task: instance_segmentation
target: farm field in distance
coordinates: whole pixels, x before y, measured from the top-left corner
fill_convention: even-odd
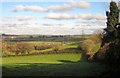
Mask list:
[[[67,52],[71,50],[74,50],[78,52],[78,47],[77,49],[78,45],[82,42],[79,40],[82,40],[82,37],[78,35],[79,36],[42,36],[36,35],[38,36],[34,35],[36,36],[33,35],[31,39],[31,36],[21,35],[5,35],[7,36],[3,36],[3,40],[8,42],[8,48],[9,46],[11,50],[12,46],[14,46],[17,42],[21,43],[21,42],[25,43],[29,43],[28,47],[30,45],[31,45],[36,49],[32,49],[29,54],[45,53],[51,53],[55,51],[52,49],[55,49],[53,48],[58,49],[63,52]],[[14,55],[15,55],[15,52],[7,51],[9,52],[5,52],[4,51],[3,56]],[[57,53],[59,53],[58,51]]]

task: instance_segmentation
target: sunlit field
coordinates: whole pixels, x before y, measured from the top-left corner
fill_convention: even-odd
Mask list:
[[[5,53],[2,59],[2,62],[3,76],[80,76],[87,77],[91,76],[92,77],[96,77],[101,76],[105,69],[105,65],[99,63],[93,62],[88,61],[87,58],[82,53],[79,47],[87,37],[89,38],[88,36],[84,36],[84,40],[83,41],[81,36],[70,36],[69,39],[69,41],[64,40],[64,38],[60,38],[63,40],[61,41],[59,41],[59,38],[54,39],[53,42],[50,38],[46,38],[46,41],[35,41],[37,40],[31,41],[23,41],[21,42],[28,43],[29,43],[34,46],[38,46],[38,49],[32,49],[29,54],[22,55],[22,54],[15,55],[15,52],[9,52],[11,51],[5,52],[3,53]],[[91,50],[94,52],[95,52],[98,50],[99,46],[99,44],[95,44],[97,45]],[[12,46],[16,44],[16,41],[9,41],[8,44],[10,46]],[[54,49],[56,47],[58,48],[56,52]],[[81,40],[77,41],[76,42],[76,37],[78,40],[78,38]],[[48,41],[49,40],[51,41]],[[47,47],[49,48],[46,48]]]
[[[79,76],[80,78],[89,77],[102,78],[107,77],[118,78],[120,74],[120,0],[105,0],[107,1],[93,0],[84,1],[76,0],[64,0],[57,1],[53,0],[46,0],[42,1],[38,0],[28,1],[30,0],[14,1],[7,0],[7,2],[3,0],[1,6],[2,16],[0,24],[1,29],[0,34],[0,66],[2,69],[2,76],[5,77],[5,76],[23,77],[21,76],[29,77],[52,76]]]
[[[3,70],[3,76],[79,76],[90,77],[90,76],[92,77],[101,76],[102,72],[105,70],[105,66],[98,63],[92,63],[87,61],[86,58],[85,58],[79,54],[53,54],[49,55],[43,55],[29,56],[25,56],[13,57],[3,58],[3,62],[2,66]]]

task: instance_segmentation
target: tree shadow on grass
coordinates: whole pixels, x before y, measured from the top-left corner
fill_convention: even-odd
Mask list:
[[[59,62],[68,63],[76,63],[76,62],[68,60],[58,60]]]
[[[77,48],[67,48],[64,50],[78,50],[79,51],[81,49]]]
[[[8,76],[16,76],[14,77],[18,76],[16,77],[21,76],[73,76],[88,77],[99,77],[104,70],[104,66],[100,65],[97,63],[92,63],[87,61],[86,56],[85,58],[82,54],[79,61],[63,60],[56,60],[59,62],[44,63],[46,62],[42,63],[19,63],[4,65],[2,67],[2,73],[3,77]]]
[[[8,76],[73,76],[88,77],[98,77],[102,74],[100,73],[103,72],[104,68],[104,66],[100,65],[97,63],[93,63],[85,61],[85,60],[82,56],[81,61],[73,62],[75,61],[67,60],[56,60],[60,63],[18,63],[10,65],[5,65],[1,68],[3,68],[3,77]]]

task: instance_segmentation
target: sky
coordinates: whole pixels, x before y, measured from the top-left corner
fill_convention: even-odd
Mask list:
[[[31,34],[50,35],[80,35],[84,30],[84,34],[90,34],[106,27],[106,9],[109,7],[105,6],[108,4],[105,2],[96,2],[80,1],[70,0],[68,1],[64,1],[58,2],[52,1],[54,2],[48,2],[50,1],[44,2],[41,1],[37,2],[21,2],[5,2],[3,1],[1,6],[0,7],[2,7],[1,12],[2,10],[0,17],[1,17],[0,20],[1,20],[0,25],[0,33],[13,34]]]

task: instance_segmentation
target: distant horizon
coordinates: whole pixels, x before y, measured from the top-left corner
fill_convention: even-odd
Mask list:
[[[1,35],[5,34],[6,35],[90,35],[95,33],[83,34],[17,34],[5,33],[1,33]]]
[[[95,33],[96,32],[98,31],[94,31],[91,33],[86,33],[84,32],[80,34],[79,33],[77,34],[42,34],[38,33],[36,34],[32,34],[28,33],[30,34],[25,33],[19,34],[15,33],[17,34],[13,33],[1,33],[2,36],[2,34],[13,35],[90,35]],[[98,29],[101,31],[103,31],[103,29]]]

